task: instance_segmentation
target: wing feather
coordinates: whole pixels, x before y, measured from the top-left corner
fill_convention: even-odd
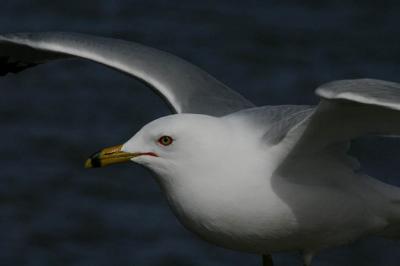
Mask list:
[[[312,114],[298,124],[292,127],[283,142],[291,143],[292,148],[290,153],[294,155],[317,152],[334,144],[345,142],[363,135],[400,135],[400,84],[391,82],[369,79],[360,79],[356,80],[344,80],[332,82],[321,86],[316,91],[317,95],[321,96],[322,100]]]
[[[163,98],[176,113],[199,113],[220,116],[254,106],[252,103],[211,76],[204,71],[190,63],[171,54],[135,43],[121,40],[93,36],[75,33],[50,32],[48,33],[21,33],[0,35],[0,76],[9,73],[17,73],[27,68],[58,59],[73,58],[84,58],[105,65],[130,75],[143,82]]]

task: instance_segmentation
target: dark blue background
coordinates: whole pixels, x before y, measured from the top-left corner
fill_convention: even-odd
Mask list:
[[[102,147],[122,143],[148,122],[158,117],[168,114],[168,108],[150,90],[128,77],[98,65],[82,61],[66,61],[41,66],[16,75],[9,75],[0,79],[0,265],[97,265],[259,265],[259,258],[254,255],[243,254],[215,247],[198,239],[181,226],[169,210],[159,189],[148,172],[135,165],[123,165],[97,170],[85,170],[82,165],[87,155]],[[175,0],[137,1],[107,0],[58,1],[50,0],[28,1],[2,1],[0,8],[0,32],[61,30],[83,32],[137,41],[178,55],[198,65],[257,104],[312,104],[318,101],[313,92],[318,85],[336,79],[366,77],[400,81],[400,30],[399,23],[400,5],[395,1],[385,1],[385,5],[372,1],[313,1],[284,3],[280,1],[179,1]],[[325,251],[315,258],[315,265],[398,265],[400,258],[400,242],[374,239],[360,241],[349,246]],[[359,154],[367,172],[389,182],[400,185],[398,174],[399,145],[396,140],[365,139],[356,142],[352,152]],[[296,254],[279,254],[275,256],[277,265],[301,265]]]

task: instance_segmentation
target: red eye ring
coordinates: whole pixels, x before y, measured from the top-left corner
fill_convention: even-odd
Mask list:
[[[172,137],[164,135],[165,136],[161,136],[158,140],[158,143],[164,146],[167,146],[172,144],[173,142],[173,141]]]

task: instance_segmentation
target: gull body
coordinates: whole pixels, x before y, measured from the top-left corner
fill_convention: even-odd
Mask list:
[[[313,255],[320,249],[347,243],[366,235],[376,235],[400,240],[400,189],[381,182],[360,172],[357,160],[346,155],[351,140],[364,135],[400,135],[400,83],[371,79],[340,80],[321,85],[315,92],[322,99],[317,106],[270,106],[258,107],[202,70],[188,62],[173,55],[132,42],[74,33],[48,32],[44,33],[21,33],[0,35],[0,75],[19,72],[34,66],[60,59],[79,58],[90,60],[120,71],[141,81],[163,98],[174,114],[160,118],[148,124],[124,144],[104,149],[89,158],[85,167],[98,167],[130,161],[144,165],[154,173],[173,211],[185,227],[207,241],[231,249],[263,255],[265,265],[272,265],[270,254],[274,252],[295,250],[303,252],[304,265],[310,265]]]
[[[142,151],[157,154],[158,156],[139,156],[131,159],[135,162],[144,165],[153,171],[167,198],[171,208],[184,226],[207,241],[235,250],[263,254],[278,251],[299,250],[313,253],[320,249],[347,243],[368,234],[382,231],[388,224],[389,213],[384,207],[391,201],[380,193],[385,185],[377,181],[371,182],[370,178],[353,173],[350,162],[343,163],[350,158],[336,157],[329,150],[322,154],[295,159],[297,164],[290,169],[279,171],[278,167],[287,155],[290,144],[286,143],[276,146],[266,145],[256,125],[252,128],[239,114],[218,118],[208,116],[191,114],[179,114],[160,118],[147,125],[131,139],[123,145],[122,150],[126,152]],[[174,143],[167,147],[158,144],[157,140],[164,135],[172,136]]]

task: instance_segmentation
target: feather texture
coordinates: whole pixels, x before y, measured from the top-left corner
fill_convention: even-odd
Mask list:
[[[253,104],[237,93],[229,88],[201,69],[186,61],[168,53],[132,42],[108,38],[99,37],[75,33],[48,32],[50,33],[24,33],[0,35],[0,76],[9,73],[17,73],[27,68],[58,59],[73,58],[81,58],[94,61],[130,75],[143,82],[163,98],[175,113],[196,113],[220,116],[254,106]]]

